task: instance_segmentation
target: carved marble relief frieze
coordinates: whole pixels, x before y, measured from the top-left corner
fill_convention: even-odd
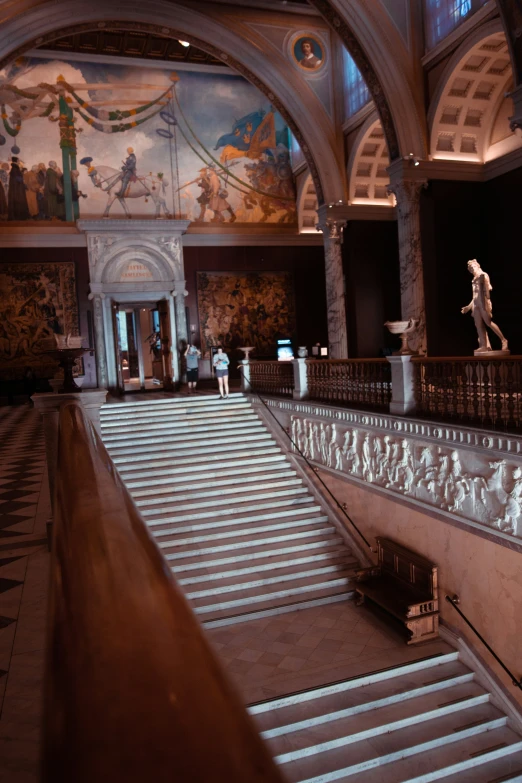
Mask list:
[[[291,436],[296,447],[308,459],[349,476],[436,508],[482,524],[516,537],[522,537],[522,466],[503,458],[494,458],[447,446],[420,442],[404,436],[366,430],[358,427],[345,427],[335,423],[291,415]]]

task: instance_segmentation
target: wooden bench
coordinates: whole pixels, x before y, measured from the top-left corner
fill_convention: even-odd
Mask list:
[[[377,537],[378,551],[378,565],[358,571],[356,576],[357,580],[355,587],[358,605],[362,604],[366,598],[375,603],[403,624],[409,633],[407,644],[414,644],[438,638],[439,611],[438,598],[437,566],[410,550],[387,538]]]

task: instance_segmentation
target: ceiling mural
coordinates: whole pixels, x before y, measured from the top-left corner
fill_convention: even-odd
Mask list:
[[[0,72],[0,219],[10,221],[38,221],[71,222],[81,217],[160,218],[174,216],[212,225],[296,222],[295,187],[289,159],[289,132],[284,121],[261,92],[239,75],[214,69],[176,71],[94,61],[69,61],[65,59],[21,58]]]

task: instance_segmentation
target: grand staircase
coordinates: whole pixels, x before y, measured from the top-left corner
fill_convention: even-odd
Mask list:
[[[201,620],[210,627],[275,613],[347,599],[352,595],[351,580],[357,561],[321,504],[315,499],[243,395],[233,393],[226,401],[212,395],[189,398],[153,398],[144,402],[105,405],[101,411],[103,441],[158,544]]]
[[[160,398],[105,405],[101,410],[103,440],[119,472],[194,609],[208,629],[349,599],[353,593],[351,582],[357,562],[327,506],[313,494],[243,395],[233,393],[226,401],[212,395],[183,398]],[[481,677],[462,663],[457,652],[448,646],[445,652],[422,658],[408,663],[251,705],[249,710],[289,783],[327,783],[331,781],[362,783],[428,783],[439,779],[449,783],[522,783],[522,739]]]

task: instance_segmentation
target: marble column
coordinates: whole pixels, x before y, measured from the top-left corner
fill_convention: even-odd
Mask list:
[[[404,176],[395,179],[391,173],[391,183],[389,190],[396,196],[397,204],[400,271],[401,316],[404,321],[412,318],[418,321],[418,327],[409,339],[410,344],[413,350],[425,355],[427,350],[423,263],[422,258],[420,216],[420,193],[427,185],[427,180],[421,179],[409,179]]]
[[[325,264],[329,358],[334,359],[348,359],[348,354],[345,287],[342,260],[342,242],[343,230],[346,224],[346,218],[339,212],[339,208],[335,206],[324,205],[318,209],[319,222],[316,228],[323,232],[325,252]]]
[[[97,294],[89,293],[88,299],[93,300],[94,310],[93,319],[94,323],[95,341],[96,350],[95,353],[97,372],[98,388],[106,388],[108,384],[107,363],[106,359],[104,326],[103,305],[104,293]]]
[[[188,337],[185,308],[185,298],[188,294],[185,287],[187,281],[183,280],[179,280],[175,282],[175,288],[173,292],[174,297],[176,324],[177,347],[180,348],[182,341],[186,345],[188,341]]]

